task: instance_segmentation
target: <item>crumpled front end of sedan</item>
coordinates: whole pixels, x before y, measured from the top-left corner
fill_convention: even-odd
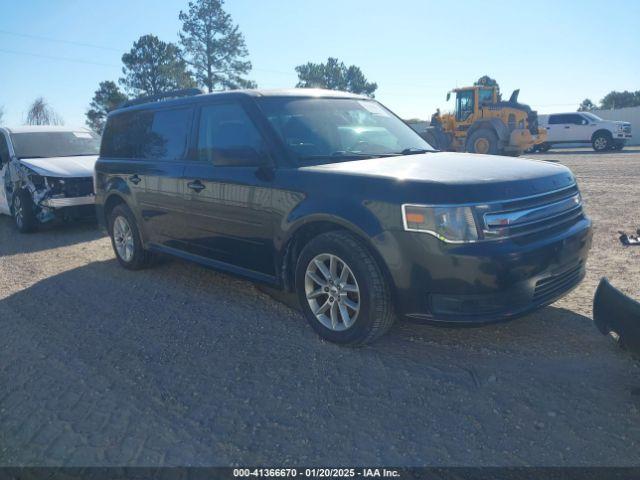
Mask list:
[[[8,199],[9,205],[13,205],[13,196],[22,190],[28,191],[32,199],[35,216],[40,223],[47,223],[57,218],[64,219],[89,217],[95,214],[95,196],[93,190],[93,182],[92,177],[61,177],[42,175],[17,160],[10,162],[6,171],[4,181]]]

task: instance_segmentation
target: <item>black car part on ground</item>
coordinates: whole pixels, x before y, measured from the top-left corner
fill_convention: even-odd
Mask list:
[[[611,285],[607,278],[603,277],[600,282],[595,294],[593,304],[593,317],[595,325],[603,335],[613,334],[620,346],[640,358],[640,302],[632,299]]]
[[[640,245],[640,229],[636,230],[636,235],[626,233],[622,231],[619,231],[620,236],[619,238],[621,243],[626,246],[635,246]]]

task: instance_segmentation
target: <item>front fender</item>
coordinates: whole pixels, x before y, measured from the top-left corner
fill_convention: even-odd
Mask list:
[[[361,237],[371,239],[383,232],[383,228],[380,221],[370,208],[369,201],[357,202],[345,202],[344,198],[329,199],[325,198],[317,202],[308,199],[298,204],[283,220],[280,226],[281,232],[279,249],[288,243],[298,230],[304,226],[314,222],[324,222],[333,223],[344,228]]]

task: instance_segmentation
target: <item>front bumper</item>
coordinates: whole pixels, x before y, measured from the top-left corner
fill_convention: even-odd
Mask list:
[[[95,195],[89,195],[87,196],[78,197],[62,198],[47,198],[40,202],[40,205],[45,207],[57,209],[57,208],[61,208],[95,204]]]
[[[546,232],[536,238],[499,240],[460,245],[446,244],[427,234],[400,231],[388,232],[376,239],[376,246],[388,267],[395,289],[396,308],[399,314],[410,318],[462,324],[486,323],[510,319],[552,303],[579,284],[584,276],[587,257],[592,238],[591,221],[585,217],[567,229],[557,232]]]

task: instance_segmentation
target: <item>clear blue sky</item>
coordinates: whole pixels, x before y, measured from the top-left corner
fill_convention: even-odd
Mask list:
[[[507,96],[515,88],[521,88],[520,100],[543,112],[574,110],[585,96],[597,102],[610,90],[640,90],[640,0],[521,1],[349,0],[228,0],[226,7],[244,34],[254,67],[251,77],[263,88],[290,87],[296,84],[295,66],[310,61],[324,61],[329,55],[361,67],[366,76],[380,85],[375,97],[402,116],[428,118],[437,106],[446,110],[445,94],[451,87],[467,85],[485,73],[497,79]],[[0,26],[0,103],[5,108],[5,124],[22,124],[29,103],[37,96],[44,96],[69,126],[84,124],[84,113],[99,82],[103,80],[117,80],[121,72],[121,56],[142,34],[153,33],[166,41],[177,41],[179,9],[186,9],[187,0],[4,0]],[[13,35],[9,32],[106,47],[100,48]],[[82,63],[39,57],[35,55],[73,59],[92,63]]]

